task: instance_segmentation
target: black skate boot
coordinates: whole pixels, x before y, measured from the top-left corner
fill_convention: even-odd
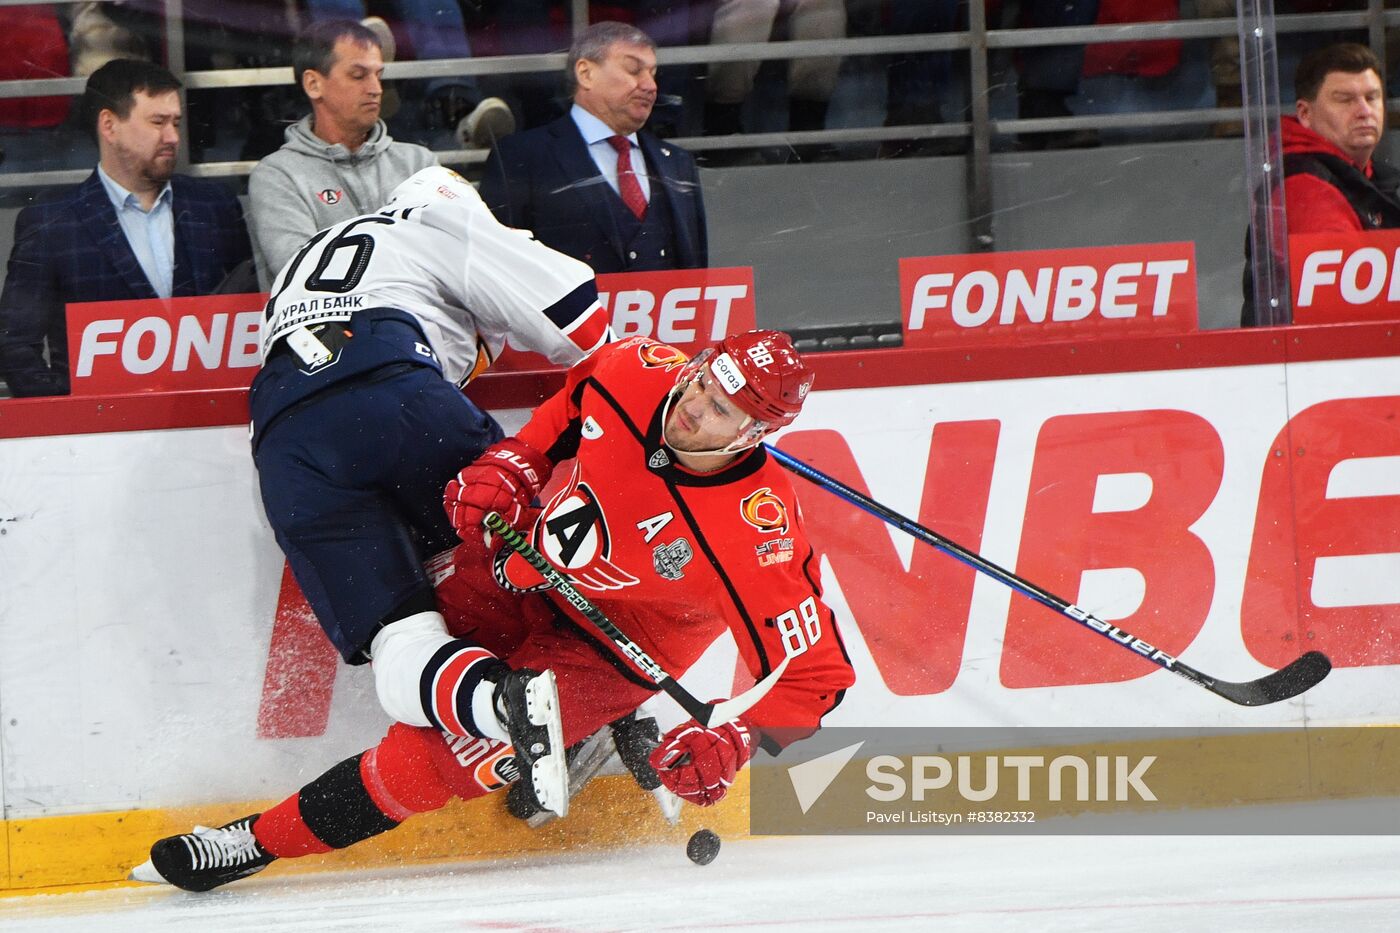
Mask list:
[[[616,762],[617,758],[608,729],[599,730],[589,737],[569,747],[566,752],[567,788],[569,799],[576,797],[586,783],[610,762]],[[555,818],[556,814],[537,806],[526,782],[516,782],[507,792],[507,810],[512,816],[526,821],[531,828],[538,828]]]
[[[654,796],[665,818],[674,825],[679,819],[680,800],[662,786],[659,778],[647,761],[649,753],[660,744],[660,734],[655,718],[649,717],[639,718],[635,712],[619,719],[568,749],[567,757],[569,797],[574,798],[590,780],[600,773],[618,773],[625,769],[641,788]],[[507,809],[510,814],[527,822],[531,828],[538,828],[551,820],[555,815],[532,805],[524,787],[516,784],[507,793]]]
[[[538,672],[525,668],[509,671],[497,684],[494,693],[494,703],[498,715],[510,735],[521,777],[517,784],[526,788],[524,801],[539,810],[549,810],[562,817],[568,813],[568,778],[557,690],[553,671]]]
[[[191,833],[161,839],[152,846],[150,860],[134,868],[130,874],[131,880],[155,883],[167,883],[187,891],[203,892],[261,871],[277,857],[261,848],[252,832],[252,826],[261,814],[255,814],[214,829],[197,825]]]

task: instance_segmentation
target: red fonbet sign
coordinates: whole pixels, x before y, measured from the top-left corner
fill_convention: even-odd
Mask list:
[[[986,343],[1023,344],[1084,337],[1192,332],[1197,326],[1196,266],[1192,242],[907,258],[899,262],[904,339],[907,346],[942,346]]]
[[[260,363],[260,329],[266,293],[73,304],[66,308],[73,395],[124,394],[134,392],[241,388],[249,385]],[[755,304],[752,268],[727,268],[605,275],[598,278],[599,295],[618,338],[636,335],[653,336],[692,354],[729,334],[755,327]],[[538,356],[507,349],[495,366],[499,369],[547,368],[551,365]]]
[[[615,339],[644,335],[668,343],[692,355],[729,334],[755,328],[755,299],[752,267],[726,267],[720,268],[598,275],[597,284],[600,301],[608,312]],[[509,346],[492,368],[500,370],[549,368],[553,365],[537,354],[520,353]]]
[[[1289,262],[1293,296],[1293,322],[1311,324],[1400,319],[1400,229],[1363,233],[1311,234],[1289,238]]]
[[[67,310],[70,375],[73,395],[121,394],[144,391],[167,391],[239,388],[248,386],[260,363],[260,327],[266,294],[239,294],[218,296],[69,304]]]

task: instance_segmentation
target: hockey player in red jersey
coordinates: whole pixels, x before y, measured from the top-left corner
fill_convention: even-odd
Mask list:
[[[275,859],[343,848],[394,827],[410,816],[498,789],[519,777],[512,749],[492,727],[493,715],[456,686],[508,668],[551,671],[556,679],[564,743],[571,745],[638,707],[657,690],[612,643],[548,587],[532,568],[483,533],[482,518],[494,510],[525,531],[536,548],[641,648],[672,674],[682,674],[727,628],[754,677],[765,677],[786,658],[786,670],[768,692],[738,719],[706,728],[691,719],[668,732],[649,759],[665,787],[701,807],[718,802],[759,745],[775,749],[815,730],[855,679],[830,610],[821,601],[818,555],[807,540],[793,488],[758,442],[798,416],[813,376],[784,334],[768,330],[732,336],[689,361],[674,348],[641,337],[606,346],[570,369],[565,386],[539,408],[521,432],[494,445],[446,486],[444,504],[464,543],[429,567],[451,636],[395,647],[427,656],[426,673],[388,704],[418,703],[435,728],[395,723],[377,746],[336,766],[277,807],[222,827],[162,839],[132,877],[202,891],[253,873]],[[541,507],[539,498],[557,465],[566,470]]]

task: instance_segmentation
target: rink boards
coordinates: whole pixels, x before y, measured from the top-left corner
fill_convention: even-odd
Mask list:
[[[1400,656],[1400,345],[1387,324],[1220,333],[995,350],[904,350],[816,355],[817,390],[778,446],[1207,672],[1236,681],[1258,676],[1311,648],[1328,652],[1338,670],[1304,698],[1259,709],[1238,708],[1156,668],[795,478],[808,531],[828,555],[823,576],[859,681],[827,722],[842,725],[1282,726],[1397,722],[1393,666]],[[317,642],[276,639],[287,619],[282,560],[260,511],[240,392],[4,402],[0,412],[0,748],[9,888],[110,880],[155,833],[232,815],[287,794],[334,762],[376,742],[385,727],[366,669],[338,666]],[[494,800],[390,833],[394,859],[450,858],[468,851],[453,827],[471,826],[481,854],[572,843],[619,830],[601,805],[547,835],[529,835],[502,820]],[[727,695],[746,680],[729,641],[718,642],[686,679],[699,696]],[[483,382],[482,395],[509,428],[520,424],[544,377],[513,376]],[[632,800],[627,812],[650,807],[620,780],[597,790]],[[739,829],[744,817],[738,800],[716,824]],[[627,834],[661,831],[650,810]],[[663,725],[680,718],[668,700],[655,702]]]

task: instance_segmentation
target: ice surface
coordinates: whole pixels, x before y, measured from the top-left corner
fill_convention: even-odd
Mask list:
[[[1242,837],[1132,836],[1014,837],[926,836],[762,839],[727,841],[714,864],[697,868],[684,855],[684,842],[628,850],[423,868],[279,877],[264,874],[200,896],[154,886],[0,899],[0,930],[90,933],[249,933],[262,930],[411,932],[438,931],[788,930],[801,931],[1122,931],[1153,933],[1205,927],[1213,933],[1400,930],[1400,840],[1393,837]]]

